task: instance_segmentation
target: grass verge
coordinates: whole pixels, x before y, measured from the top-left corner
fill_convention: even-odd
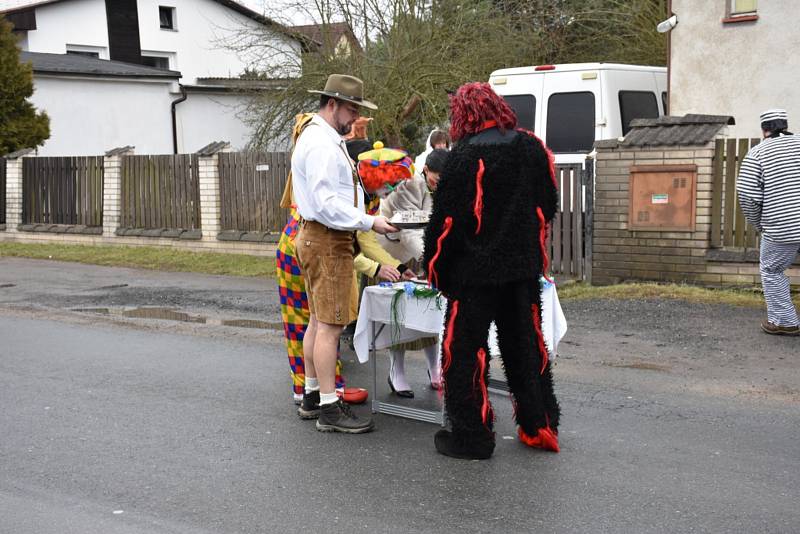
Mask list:
[[[674,299],[692,302],[763,308],[764,304],[763,295],[758,288],[748,289],[727,288],[721,289],[709,288],[680,284],[666,284],[644,282],[640,283],[627,283],[609,286],[589,286],[582,283],[567,284],[558,287],[558,295],[561,300],[611,299],[629,300],[638,299]],[[800,294],[794,294],[793,299],[796,306],[800,306]]]
[[[258,277],[274,276],[275,271],[275,261],[273,257],[265,256],[260,257],[241,254],[230,254],[194,252],[162,248],[148,247],[95,246],[43,244],[0,242],[0,257],[22,257],[72,262],[108,266],[138,268],[165,271],[190,272],[210,274]]]

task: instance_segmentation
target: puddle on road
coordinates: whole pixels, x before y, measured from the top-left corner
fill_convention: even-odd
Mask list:
[[[272,322],[249,319],[228,319],[210,318],[191,314],[170,308],[150,307],[140,307],[138,308],[76,308],[71,310],[76,312],[118,316],[122,317],[166,320],[210,325],[272,330],[280,330],[284,327],[281,322]]]
[[[602,364],[611,367],[633,369],[655,371],[668,372],[671,370],[671,366],[648,362],[639,361],[637,362],[628,363],[622,362],[602,362]]]

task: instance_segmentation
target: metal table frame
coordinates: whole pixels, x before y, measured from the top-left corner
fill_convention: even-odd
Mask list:
[[[372,399],[371,407],[372,413],[379,413],[401,417],[445,426],[446,416],[444,401],[440,411],[435,411],[416,408],[381,401],[377,400],[377,389],[378,385],[377,376],[377,350],[375,346],[377,338],[386,326],[386,323],[380,323],[380,327],[376,329],[376,322],[370,319],[370,344],[369,351],[372,369],[373,379]]]

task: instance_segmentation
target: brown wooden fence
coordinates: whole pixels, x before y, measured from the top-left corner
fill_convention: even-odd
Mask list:
[[[103,176],[104,159],[100,156],[85,156],[83,157],[35,157],[23,159],[23,204],[22,221],[24,225],[37,223],[52,224],[82,225],[98,227],[102,226]]]
[[[560,197],[560,208],[552,223],[548,242],[552,272],[563,278],[582,280],[590,269],[591,259],[592,178],[592,170],[591,161],[586,161],[587,169],[583,171],[582,164],[558,165],[556,171]]]
[[[0,224],[6,224],[6,161],[4,158],[0,158]]]
[[[237,153],[219,153],[221,217],[221,229],[254,232],[280,232],[285,225],[288,215],[287,210],[279,208],[279,203],[290,167],[290,153],[239,152]]]
[[[711,237],[711,248],[717,248],[724,247],[755,248],[759,247],[759,240],[756,230],[747,224],[738,203],[736,192],[736,179],[742,160],[750,148],[761,141],[757,138],[750,139],[720,139],[716,141],[713,165],[712,198]]]
[[[161,229],[197,229],[201,228],[199,193],[198,155],[194,154],[179,154],[175,155],[134,155],[122,157],[121,182],[121,227],[126,228]]]

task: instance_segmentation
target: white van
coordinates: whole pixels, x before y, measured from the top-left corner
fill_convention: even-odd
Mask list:
[[[666,113],[667,68],[605,63],[581,63],[577,64],[544,65],[502,69],[492,72],[489,82],[495,91],[504,98],[516,112],[519,126],[534,131],[552,150],[558,163],[582,163],[586,154],[592,151],[595,140],[616,138],[627,134],[631,120],[637,118],[656,118]]]

